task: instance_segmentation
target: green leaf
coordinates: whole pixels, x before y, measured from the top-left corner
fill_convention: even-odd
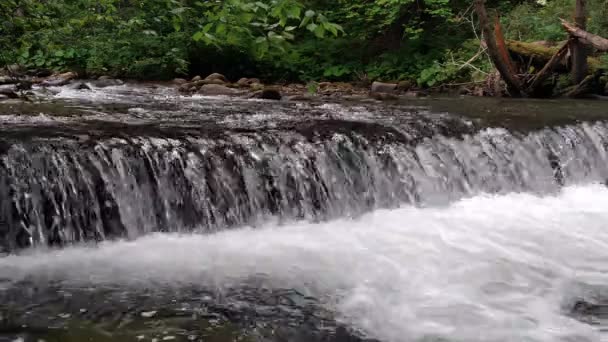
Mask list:
[[[193,40],[196,41],[200,41],[203,37],[204,33],[203,31],[199,31],[195,33],[192,37]]]

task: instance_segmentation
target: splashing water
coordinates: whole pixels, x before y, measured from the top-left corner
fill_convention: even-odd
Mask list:
[[[424,208],[404,207],[392,210],[379,210],[354,220],[343,219],[319,224],[295,223],[279,228],[269,225],[261,229],[242,229],[207,235],[185,235],[159,234],[128,242],[108,242],[95,248],[77,247],[56,251],[39,252],[0,259],[0,274],[11,283],[31,277],[59,281],[72,285],[102,284],[183,286],[190,284],[205,286],[233,286],[253,276],[262,276],[274,286],[293,288],[321,299],[322,305],[337,313],[340,320],[367,336],[387,341],[419,341],[425,338],[442,338],[453,341],[599,341],[597,329],[567,316],[573,301],[607,284],[608,278],[608,189],[601,185],[566,187],[558,196],[540,197],[528,194],[482,195],[459,201],[443,208]]]

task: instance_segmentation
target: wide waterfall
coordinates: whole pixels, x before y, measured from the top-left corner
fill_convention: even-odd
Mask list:
[[[504,113],[488,114],[485,107],[478,113],[454,100],[438,100],[439,108],[426,102],[383,104],[356,101],[340,103],[278,103],[210,98],[183,99],[165,90],[124,86],[89,92],[63,90],[59,103],[24,104],[0,109],[0,254],[0,340],[67,341],[82,336],[106,340],[318,341],[600,341],[606,316],[605,299],[608,294],[608,188],[608,121],[602,120],[602,108],[571,117],[577,107],[563,109],[565,115],[514,102],[508,105],[534,111],[528,119]],[[161,328],[152,330],[146,318]]]

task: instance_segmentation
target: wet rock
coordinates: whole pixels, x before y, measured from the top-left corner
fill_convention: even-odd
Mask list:
[[[204,84],[198,91],[199,94],[204,95],[216,96],[217,95],[236,95],[240,93],[238,90],[222,85],[216,84]]]
[[[48,78],[42,82],[43,87],[44,86],[62,86],[67,84],[71,81],[77,77],[77,74],[73,72],[67,72],[65,73],[56,75]]]
[[[3,101],[9,99],[9,97],[5,95],[1,94],[0,95],[0,101]],[[0,255],[4,255],[4,253],[0,253]]]
[[[314,96],[310,94],[298,94],[300,95],[295,95],[287,97],[287,100],[290,101],[311,101],[315,99],[315,96]]]
[[[266,87],[263,84],[259,83],[252,83],[249,88],[253,91],[260,91],[264,89]]]
[[[373,82],[371,88],[371,92],[372,94],[377,93],[385,93],[392,94],[397,92],[397,89],[398,85],[393,83]]]
[[[373,92],[369,95],[373,98],[380,101],[386,101],[397,100],[398,98],[399,97],[394,94],[379,92]]]
[[[52,75],[52,71],[48,69],[40,69],[35,71],[34,75],[37,77],[43,78],[48,77]]]
[[[99,76],[97,80],[101,80],[99,81],[105,80],[109,80],[113,78],[107,75],[101,75],[103,76]]]
[[[1,86],[0,87],[0,95],[2,95],[8,98],[12,98],[12,99],[16,98],[20,98],[19,97],[17,93],[17,86],[15,85],[3,85]]]
[[[211,74],[205,78],[205,81],[210,82],[214,81],[215,82],[221,81],[223,83],[230,83],[228,79],[223,75],[218,73],[213,73]],[[213,83],[209,83],[207,84],[211,84]],[[219,83],[214,83],[217,84]]]
[[[202,82],[203,85],[208,84],[226,85],[228,84],[228,83],[220,79],[216,78],[212,79],[206,79],[198,82]]]
[[[240,78],[236,83],[237,86],[244,88],[251,87],[251,85],[256,84],[261,84],[261,82],[259,79],[255,78]]]
[[[18,82],[18,79],[8,76],[0,76],[0,85],[9,84],[13,84]]]
[[[181,92],[185,93],[190,92],[192,88],[196,89],[196,88],[193,83],[189,82],[187,83],[185,83],[179,86],[178,90]]]
[[[181,78],[175,78],[172,82],[174,83],[172,84],[178,85],[182,85],[187,83],[189,82],[185,79]]]
[[[192,78],[191,81],[192,82],[201,81],[202,79],[202,77],[200,76],[196,76]]]
[[[281,89],[278,87],[265,87],[260,93],[260,94],[259,98],[263,99],[274,100],[281,100],[282,96]]]
[[[86,83],[82,82],[74,82],[72,83],[67,85],[66,88],[74,90],[91,90],[91,89]]]
[[[105,78],[103,79],[99,79],[91,82],[91,84],[95,87],[99,88],[103,88],[113,86],[119,86],[124,84],[124,82],[123,81],[118,79]]]

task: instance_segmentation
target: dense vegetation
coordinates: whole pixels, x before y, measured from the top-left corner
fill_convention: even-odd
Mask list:
[[[221,71],[230,77],[255,76],[276,80],[411,80],[422,86],[433,86],[447,82],[460,82],[481,79],[490,67],[490,62],[479,51],[478,31],[470,0],[245,0],[1,0],[0,5],[0,63],[19,63],[31,69],[74,69],[86,75],[110,75],[131,78],[161,79],[184,75]],[[507,37],[520,40],[564,40],[566,36],[557,18],[571,18],[574,0],[495,0],[488,2],[488,7],[497,8],[501,14]],[[608,37],[608,0],[590,0],[589,30]]]

